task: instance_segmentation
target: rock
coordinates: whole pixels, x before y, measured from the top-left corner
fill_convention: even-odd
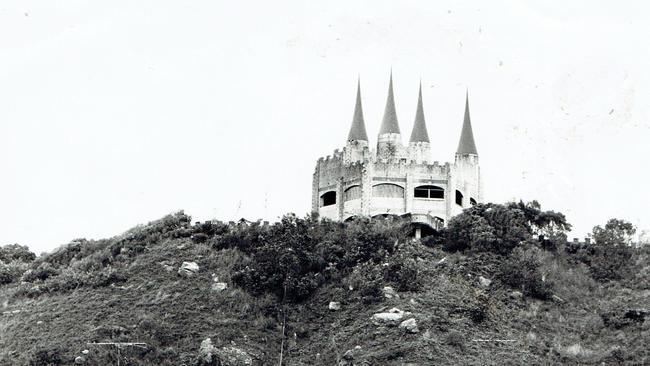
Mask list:
[[[446,262],[447,258],[448,257],[444,257],[436,263],[438,264],[436,265],[440,265]]]
[[[44,324],[43,323],[43,321],[40,320],[35,323],[38,325]]]
[[[354,359],[354,355],[352,350],[347,350],[342,357],[343,359],[348,360],[352,360]]]
[[[200,343],[199,355],[200,361],[207,365],[234,366],[245,366],[252,365],[253,362],[251,357],[244,351],[238,348],[230,346],[218,348],[213,345],[210,338],[207,338]]]
[[[221,366],[243,366],[252,365],[253,361],[250,355],[249,355],[244,351],[238,348],[230,346],[231,347],[224,347],[216,351],[218,357],[221,362]]]
[[[412,333],[418,333],[419,331],[416,320],[414,318],[410,318],[400,323],[399,328],[405,329],[407,332]]]
[[[387,299],[395,298],[399,298],[399,296],[391,286],[387,286],[382,289],[382,290],[384,297],[389,298]]]
[[[354,361],[353,363],[354,358],[354,354],[352,350],[347,350],[343,355],[341,359],[338,364],[338,366],[354,366]]]
[[[81,352],[83,355],[87,355],[89,354],[89,350],[87,349],[86,349]]]
[[[85,363],[86,361],[86,359],[82,356],[77,356],[74,361],[75,364],[80,365]]]
[[[374,324],[380,325],[382,324],[390,326],[395,326],[399,324],[399,323],[406,313],[396,308],[392,308],[387,312],[378,313],[374,314],[371,318]]]
[[[510,293],[510,297],[513,298],[522,298],[523,296],[522,292],[518,291],[513,291]]]
[[[195,262],[183,262],[181,266],[178,271],[178,275],[183,275],[188,277],[192,276],[197,272],[199,271],[199,267],[197,263]]]
[[[480,285],[485,288],[488,288],[491,284],[492,282],[493,281],[482,276],[479,276],[478,280]]]
[[[227,283],[223,282],[217,282],[212,284],[211,288],[213,291],[220,292],[224,290],[228,287]]]
[[[166,270],[164,271],[171,272],[174,270],[174,267],[170,265],[163,265],[163,268]]]
[[[341,305],[340,302],[335,302],[331,301],[333,302],[329,302],[328,309],[331,310],[336,311],[341,309]]]

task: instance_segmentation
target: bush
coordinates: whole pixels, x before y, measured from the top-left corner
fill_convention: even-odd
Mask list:
[[[445,338],[445,343],[452,346],[462,349],[464,348],[465,338],[462,334],[456,331],[450,331]]]
[[[63,361],[61,355],[61,350],[57,348],[51,349],[42,349],[35,351],[32,355],[29,360],[29,366],[53,366],[62,365]]]
[[[28,267],[28,264],[20,261],[14,261],[6,264],[0,262],[0,285],[5,284],[16,282],[19,280]]]
[[[396,289],[399,291],[418,291],[422,285],[418,275],[417,263],[415,259],[411,257],[407,257],[405,254],[401,253],[390,258],[389,257],[388,265],[383,267],[383,277],[385,281],[388,281],[395,285]]]
[[[539,246],[556,247],[545,241],[551,238],[555,241],[566,239],[565,233],[571,226],[566,222],[564,215],[550,211],[541,211],[538,203],[534,201],[526,205],[522,202],[503,205],[490,203],[484,204],[478,204],[465,210],[460,214],[451,219],[447,228],[443,231],[446,240],[442,248],[448,251],[462,251],[469,250],[477,252],[491,252],[499,254],[507,254],[522,243],[527,241]],[[536,234],[543,239],[533,239]]]
[[[51,277],[59,275],[59,271],[53,267],[50,263],[46,262],[41,262],[35,269],[31,269],[25,272],[22,277],[21,281],[27,282],[44,281]]]
[[[27,246],[22,246],[18,244],[11,244],[0,247],[0,262],[8,263],[14,261],[30,262],[34,260],[37,256],[32,252],[31,252]]]
[[[499,274],[497,276],[502,282],[514,288],[520,289],[524,295],[544,300],[549,299],[552,295],[553,284],[549,281],[547,281],[541,271],[542,263],[540,250],[530,244],[529,246],[515,250],[509,258],[502,263]]]
[[[325,220],[319,220],[314,216],[299,218],[294,215],[285,215],[280,222],[267,227],[261,227],[255,224],[239,224],[231,233],[227,233],[215,244],[220,248],[234,246],[251,255],[251,262],[246,266],[237,267],[232,279],[235,283],[255,294],[270,292],[280,298],[295,302],[304,300],[316,289],[326,282],[327,278],[339,278],[361,263],[369,262],[380,263],[395,249],[395,243],[405,236],[406,232],[404,222],[397,220],[375,220],[363,219],[346,224]]]
[[[630,275],[631,268],[633,264],[633,259],[634,249],[627,246],[615,246],[596,244],[580,244],[568,243],[565,250],[572,260],[584,263],[589,269],[591,276],[597,281],[601,282],[618,281]]]

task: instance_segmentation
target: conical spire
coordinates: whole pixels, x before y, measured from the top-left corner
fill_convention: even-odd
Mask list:
[[[379,135],[386,134],[400,134],[400,131],[397,118],[393,91],[392,70],[391,72],[390,79],[387,102],[386,103],[385,110],[380,130]]]
[[[356,102],[353,118],[352,125],[348,137],[348,141],[361,140],[368,141],[368,138],[365,126],[362,107],[360,89],[360,79],[359,77],[358,84]]]
[[[478,155],[474,140],[470,117],[468,97],[468,91],[466,94],[466,104],[465,109],[464,120],[459,143],[458,148],[456,154],[471,154]]]
[[[422,94],[421,81],[420,83],[418,101],[415,119],[414,125],[410,139],[410,142],[430,142],[429,139],[424,115],[422,99]]]

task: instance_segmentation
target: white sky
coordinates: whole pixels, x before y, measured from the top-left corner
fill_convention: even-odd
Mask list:
[[[250,218],[275,219],[288,211],[303,215],[310,209],[311,179],[316,160],[343,146],[352,120],[357,74],[361,75],[363,104],[368,132],[374,145],[384,107],[389,71],[393,67],[398,115],[405,143],[410,133],[415,112],[418,81],[422,78],[426,117],[435,160],[451,161],[460,135],[465,88],[469,87],[472,119],[488,201],[539,199],[544,208],[562,211],[575,226],[574,236],[581,236],[613,216],[628,219],[643,229],[650,228],[647,162],[650,136],[650,61],[648,7],[644,2],[601,1],[519,1],[485,2],[283,1],[44,1],[2,0],[0,8],[0,244],[22,243],[41,253],[77,237],[105,238],[182,208],[196,220]]]

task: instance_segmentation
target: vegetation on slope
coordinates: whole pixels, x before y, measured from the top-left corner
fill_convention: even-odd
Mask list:
[[[571,227],[561,213],[542,210],[537,202],[504,204],[479,204],[452,219],[439,235],[416,241],[409,238],[409,223],[398,219],[373,220],[361,219],[348,223],[288,215],[270,226],[255,221],[191,223],[190,217],[180,212],[106,240],[75,240],[51,253],[36,258],[26,247],[11,245],[0,248],[0,365],[68,365],[81,358],[86,365],[115,365],[119,356],[122,365],[230,365],[250,359],[256,364],[315,365],[354,365],[449,364],[645,363],[650,357],[650,313],[647,305],[650,298],[650,250],[629,246],[634,227],[618,219],[594,228],[594,244],[566,243],[566,231]],[[416,321],[418,332],[371,321],[372,315],[396,307]],[[191,276],[176,272],[183,262],[196,262],[200,270]],[[143,347],[96,345],[102,342],[141,342]],[[229,284],[225,290],[214,290],[216,280]],[[338,310],[329,309],[330,302],[338,303]]]

